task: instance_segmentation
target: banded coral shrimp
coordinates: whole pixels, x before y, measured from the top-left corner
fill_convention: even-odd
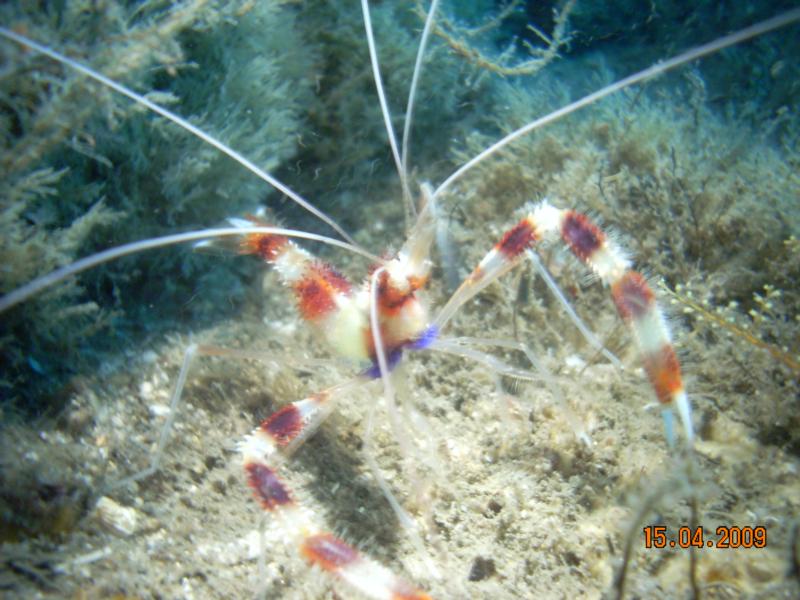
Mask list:
[[[580,410],[596,411],[595,415],[584,416],[586,420],[603,419],[602,424],[591,426],[596,450],[585,456],[572,441],[572,429],[559,421],[557,408],[534,412],[536,426],[529,439],[523,432],[520,444],[500,453],[497,441],[507,434],[503,420],[497,421],[495,402],[480,398],[494,390],[489,381],[485,386],[479,385],[471,367],[461,365],[450,381],[458,391],[460,406],[455,412],[446,400],[453,395],[447,381],[428,380],[418,387],[421,394],[429,387],[438,387],[437,392],[419,403],[428,407],[428,418],[435,419],[436,426],[450,444],[449,452],[459,465],[464,486],[438,496],[435,517],[448,537],[447,551],[464,560],[458,560],[461,582],[466,577],[474,581],[470,592],[474,594],[504,593],[510,596],[541,591],[543,577],[551,578],[553,595],[557,595],[560,584],[573,593],[594,593],[607,587],[612,550],[599,550],[607,543],[608,521],[619,508],[615,493],[625,487],[633,473],[653,463],[636,457],[619,457],[620,447],[628,448],[631,453],[652,454],[666,460],[665,448],[655,419],[639,424],[632,413],[639,417],[637,402],[614,402],[614,383],[605,384],[612,391],[609,398],[593,397],[590,408],[581,403]],[[163,526],[165,512],[147,507],[157,524],[145,526],[146,533],[136,538],[144,546],[107,545],[111,553],[129,552],[131,558],[153,552],[158,563],[178,564],[174,572],[154,576],[154,570],[149,569],[143,580],[134,573],[115,573],[113,583],[100,585],[98,593],[139,590],[140,594],[187,596],[217,594],[221,595],[246,594],[244,587],[237,587],[228,578],[238,578],[246,561],[239,556],[236,544],[221,546],[218,537],[209,544],[201,535],[209,528],[192,525],[190,516],[183,515],[169,528]],[[204,379],[203,370],[213,368],[200,366],[191,377],[197,382],[185,400],[182,421],[173,437],[176,446],[183,444],[192,449],[195,459],[179,459],[161,470],[172,490],[183,488],[184,493],[164,501],[164,506],[186,504],[197,508],[213,502],[214,492],[224,497],[209,512],[218,518],[241,498],[245,504],[246,494],[235,491],[235,484],[220,477],[225,470],[216,466],[226,442],[219,441],[218,453],[203,453],[218,432],[201,419],[206,411],[198,405],[206,394],[224,380],[226,388],[219,392],[221,399],[240,394],[231,391],[231,369],[242,369],[242,385],[259,389],[267,385],[274,389],[277,385],[263,383],[262,374],[248,376],[246,367],[232,367],[226,362],[223,368],[225,375],[205,386],[199,383]],[[359,518],[371,519],[376,528],[381,520],[392,522],[391,514],[377,502],[369,506],[364,498],[351,499],[356,487],[353,482],[360,480],[360,467],[353,467],[347,472],[347,461],[321,468],[334,474],[331,480],[325,480],[326,473],[314,473],[312,464],[321,463],[326,450],[312,450],[307,464],[301,459],[302,469],[310,469],[318,487],[327,489],[319,494],[336,497],[332,504],[365,506],[364,516],[329,514],[330,523],[356,523]],[[267,577],[272,579],[273,591],[315,595],[307,587],[317,585],[302,565],[292,563],[291,552],[278,557]],[[732,584],[743,577],[751,582],[765,577],[768,584],[775,576],[774,565],[767,561],[755,573],[725,570],[729,565],[725,562],[708,581]],[[496,224],[497,232],[486,232],[483,227],[476,229],[475,236],[485,240],[476,244],[476,255],[468,257],[467,264],[475,264],[513,219],[492,214],[486,221]],[[86,552],[80,556],[84,561],[63,562],[71,569],[86,568],[93,578],[98,571],[90,571],[96,566],[103,572],[116,564],[109,555]],[[224,424],[224,406],[214,404],[217,427],[232,429],[221,432],[226,440],[236,439],[251,426],[251,415],[240,428]],[[649,157],[637,155],[630,147],[617,148],[617,167],[630,169],[636,160],[647,162]],[[348,414],[331,428],[353,445],[352,427],[359,415]],[[639,381],[618,383],[617,393],[624,398],[635,398],[646,393]],[[388,540],[399,558],[385,557],[392,564],[414,554],[406,542]],[[613,173],[585,194],[590,197],[601,196],[607,186],[620,185],[617,174]],[[146,385],[133,387],[145,401],[157,398],[159,390],[152,390],[149,377],[136,376]],[[253,510],[237,511],[238,532],[248,532],[251,528]],[[686,579],[670,573],[661,566],[662,589],[669,590]],[[479,324],[472,325],[480,332],[488,328],[492,333],[498,325],[490,315],[482,314]],[[445,597],[452,593],[456,584],[451,579],[444,584],[432,582],[431,588]],[[391,449],[378,450],[383,469],[392,470]],[[136,436],[130,436],[132,425],[118,418],[116,425],[127,434],[129,444],[136,444]],[[679,554],[657,560],[677,568],[686,568]],[[718,436],[709,436],[717,446],[716,461],[730,449]],[[558,141],[548,137],[544,142],[548,150],[548,158],[559,155]],[[601,366],[586,369],[594,381],[610,377]],[[183,547],[170,547],[164,536],[177,535],[185,538]],[[481,209],[479,201],[465,202],[479,215],[486,215],[486,208]],[[497,186],[503,177],[482,173],[483,179]],[[433,372],[440,373],[457,368],[445,361]],[[290,401],[304,395],[293,388],[282,401]],[[370,554],[383,557],[380,543],[366,549]],[[139,409],[129,406],[118,414],[133,417]],[[481,440],[477,452],[463,441],[471,439]],[[600,127],[592,133],[601,140],[610,133]],[[504,302],[502,295],[489,296],[494,307]],[[382,543],[387,541],[381,538],[394,527],[388,525],[376,535]],[[647,590],[649,576],[646,572],[638,587]],[[591,200],[584,200],[586,206],[603,214],[603,208],[592,205]],[[494,543],[482,546],[485,550],[475,551],[484,539],[495,539]],[[647,240],[657,239],[654,229],[649,225]],[[326,386],[314,380],[309,391]],[[487,420],[498,422],[487,430],[482,427]],[[792,464],[784,459],[775,463],[777,468]],[[611,314],[612,310],[607,304],[598,314]],[[258,393],[250,396],[256,404],[264,397]],[[590,385],[585,378],[575,384],[581,388]],[[278,541],[270,539],[270,550],[277,550]],[[190,556],[193,560],[191,568],[182,565]],[[603,318],[593,314],[592,323],[599,323]],[[555,533],[555,528],[566,528],[568,533]],[[595,586],[586,581],[596,579],[602,584]],[[198,464],[197,457],[204,456],[206,464]],[[513,198],[513,189],[506,183],[506,190]],[[147,562],[133,561],[141,568]],[[560,268],[556,256],[552,266]],[[180,363],[180,357],[176,355],[173,365]],[[341,407],[347,413],[355,407]],[[756,451],[751,445],[746,445],[749,452]],[[470,319],[468,310],[461,319]],[[380,499],[380,493],[373,491],[373,496]],[[782,491],[788,499],[790,489]],[[607,436],[598,440],[598,432]],[[293,480],[292,488],[301,487]],[[784,514],[792,515],[790,506]],[[610,439],[621,435],[627,439]],[[89,578],[77,572],[72,575]],[[494,169],[509,168],[504,164]],[[560,331],[550,336],[560,337]],[[567,580],[559,584],[558,577]],[[538,325],[534,317],[530,323]]]

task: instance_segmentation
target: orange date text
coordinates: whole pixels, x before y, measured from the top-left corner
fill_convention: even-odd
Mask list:
[[[717,527],[713,536],[701,526],[694,527],[682,526],[676,531],[668,531],[667,527],[662,525],[648,525],[643,528],[644,538],[644,545],[646,549],[657,548],[754,548],[765,548],[767,544],[767,529],[763,526],[745,527],[729,526],[721,526]]]

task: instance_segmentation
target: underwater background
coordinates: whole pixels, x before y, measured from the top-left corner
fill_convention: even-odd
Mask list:
[[[701,583],[720,597],[797,597],[800,326],[799,29],[796,24],[728,49],[624,92],[523,138],[463,177],[444,201],[455,256],[438,257],[431,303],[441,306],[454,277],[464,277],[529,202],[545,199],[587,212],[611,229],[655,283],[668,310],[697,414],[701,518],[729,524],[769,523],[772,543],[766,552],[720,552],[699,563]],[[353,367],[289,374],[283,367],[207,361],[192,374],[167,464],[156,477],[106,493],[106,486],[145,466],[188,340],[284,354],[289,363],[330,358],[304,331],[286,294],[257,261],[176,247],[133,256],[79,275],[0,316],[0,515],[4,545],[0,590],[14,597],[248,597],[265,588],[267,597],[322,597],[333,594],[326,579],[306,574],[300,560],[281,546],[260,583],[248,533],[259,521],[231,450],[240,436],[277,406],[346,377]],[[596,597],[611,590],[626,531],[647,490],[675,477],[657,416],[641,409],[650,399],[629,339],[603,290],[557,250],[547,250],[545,261],[582,316],[628,367],[617,376],[585,345],[542,283],[526,273],[491,287],[455,321],[453,334],[524,339],[543,355],[596,439],[594,453],[580,449],[557,406],[533,386],[509,389],[513,426],[499,416],[490,379],[440,358],[409,367],[419,403],[457,468],[436,485],[434,517],[445,557],[459,583],[427,581],[413,569],[415,554],[358,461],[363,410],[347,405],[299,460],[299,479],[329,523],[340,524],[374,556],[444,597],[524,597],[536,593]],[[230,145],[314,203],[377,255],[400,248],[404,233],[402,198],[376,95],[357,1],[11,2],[0,6],[0,23],[85,63],[167,106]],[[6,40],[0,43],[0,172],[0,292],[94,252],[137,239],[212,226],[265,206],[276,223],[331,235],[331,231],[212,148],[112,92]],[[797,2],[445,2],[421,79],[410,153],[414,180],[439,183],[458,166],[515,128],[659,60],[797,6]],[[379,58],[396,129],[401,126],[425,5],[385,1],[372,6]],[[685,597],[690,590],[686,552],[659,555],[639,549],[629,588],[643,596]],[[119,533],[95,508],[101,495],[140,513],[135,533]],[[677,526],[688,521],[685,481],[647,514]],[[387,432],[378,453],[411,505],[417,493],[404,479],[403,460]],[[359,282],[367,266],[349,255],[313,248]],[[205,540],[193,527],[206,513],[219,516]]]

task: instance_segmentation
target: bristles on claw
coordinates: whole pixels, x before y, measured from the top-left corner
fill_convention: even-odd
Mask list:
[[[350,283],[336,270],[325,263],[315,261],[306,267],[304,274],[292,287],[298,302],[298,308],[304,319],[314,322],[327,317],[338,308],[337,299],[338,295],[349,296],[352,290]]]
[[[324,393],[279,409],[240,444],[248,483],[261,506],[273,515],[283,528],[286,542],[295,545],[303,558],[344,581],[371,598],[391,600],[395,599],[424,600],[430,597],[397,577],[387,569],[362,555],[356,549],[330,533],[323,531],[314,524],[311,513],[297,504],[288,488],[277,475],[276,458],[277,448],[285,449],[304,437],[318,425],[318,416],[326,398]],[[338,389],[350,386],[351,381]]]
[[[501,241],[496,244],[495,249],[508,258],[513,258],[519,255],[526,249],[533,245],[537,239],[537,235],[532,221],[525,217],[514,227],[505,233]]]
[[[655,300],[655,294],[642,274],[631,269],[631,263],[624,251],[584,214],[573,210],[560,210],[544,200],[516,225],[510,229],[483,259],[454,294],[433,322],[440,330],[459,307],[485,287],[515,266],[521,253],[539,242],[560,239],[572,252],[606,286],[610,286],[611,294],[618,312],[633,334],[640,352],[649,380],[660,403],[670,406],[679,412],[687,441],[692,442],[693,436],[689,403],[683,388],[680,365],[671,342],[668,326]]]
[[[595,225],[584,215],[575,211],[567,211],[564,216],[561,231],[563,240],[575,255],[585,262],[592,255],[602,246],[605,241],[605,236],[601,230]]]
[[[620,316],[631,330],[640,352],[646,373],[656,396],[661,404],[670,406],[681,414],[686,439],[690,444],[693,439],[693,429],[689,413],[688,403],[683,386],[680,364],[672,344],[668,326],[656,301],[655,294],[643,275],[631,269],[630,262],[621,248],[585,215],[571,210],[562,211],[559,232],[562,239],[578,259],[585,264],[600,278],[604,285],[610,286],[612,298]],[[667,431],[667,437],[671,438],[671,432]]]
[[[612,286],[612,298],[619,314],[626,321],[643,318],[655,301],[655,296],[643,276],[635,271],[630,271],[616,281]]]
[[[281,506],[288,505],[294,503],[287,488],[285,488],[272,469],[260,463],[252,462],[245,465],[248,482],[255,494],[257,498],[265,509],[271,511]]]

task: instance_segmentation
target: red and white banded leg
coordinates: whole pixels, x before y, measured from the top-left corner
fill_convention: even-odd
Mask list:
[[[343,357],[359,360],[367,359],[366,344],[368,328],[364,307],[369,300],[362,291],[353,288],[352,284],[332,266],[319,259],[284,236],[271,234],[254,233],[243,235],[239,242],[238,250],[239,254],[254,254],[273,266],[283,283],[292,290],[300,315],[313,330]],[[234,226],[247,227],[267,224],[256,217],[251,216],[246,219],[228,219]]]
[[[693,439],[690,404],[683,386],[680,364],[672,344],[668,326],[651,287],[641,273],[632,269],[632,264],[624,250],[585,215],[573,210],[559,209],[544,201],[539,204],[503,236],[453,295],[434,321],[440,330],[460,306],[492,282],[518,264],[526,251],[531,253],[533,247],[540,242],[559,239],[609,288],[618,313],[631,330],[643,360],[645,370],[657,398],[662,407],[667,438],[672,443],[672,410],[676,410],[681,420],[687,443],[691,444]]]
[[[360,377],[288,405],[272,414],[240,444],[247,480],[257,499],[265,510],[271,513],[283,529],[286,543],[295,547],[306,561],[323,569],[369,597],[382,600],[429,600],[430,596],[397,577],[391,571],[360,553],[354,548],[319,526],[311,512],[297,503],[288,488],[278,476],[277,471],[282,461],[309,437],[332,411],[333,403],[349,391],[362,384],[364,380]]]

